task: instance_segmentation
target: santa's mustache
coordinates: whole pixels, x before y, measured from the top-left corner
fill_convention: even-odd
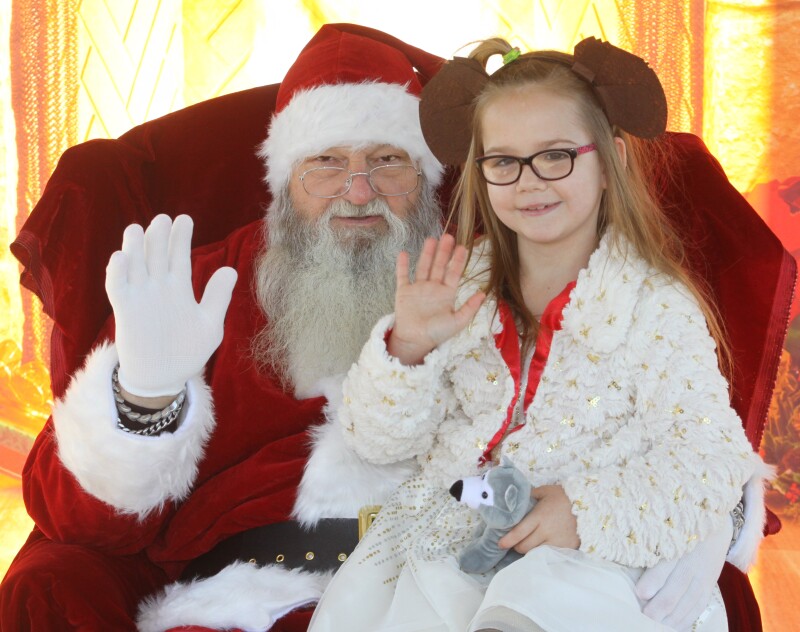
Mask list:
[[[333,201],[326,212],[321,216],[323,221],[328,220],[334,217],[349,218],[360,218],[374,216],[380,216],[387,220],[392,212],[384,198],[376,198],[364,205],[356,205],[342,198]]]

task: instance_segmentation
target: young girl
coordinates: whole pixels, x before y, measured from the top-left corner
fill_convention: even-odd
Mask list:
[[[732,408],[716,350],[725,358],[719,323],[701,288],[682,267],[679,242],[646,188],[629,132],[651,137],[663,132],[667,112],[660,84],[641,59],[592,39],[580,43],[574,56],[547,51],[517,56],[502,39],[482,43],[467,60],[451,61],[423,94],[422,117],[455,111],[447,101],[458,87],[478,84],[468,157],[459,187],[459,247],[449,235],[426,243],[411,282],[407,256],[398,258],[395,314],[382,319],[346,379],[338,412],[347,440],[366,459],[379,464],[416,458],[421,472],[399,488],[330,585],[312,620],[311,630],[665,630],[644,615],[632,589],[643,568],[682,555],[726,522],[759,463]],[[448,495],[455,480],[482,472],[503,455],[530,476],[537,505],[500,544],[527,554],[501,571],[472,576],[458,569],[457,556],[484,528],[476,513]],[[717,593],[693,629],[726,630],[725,610]],[[479,78],[488,57],[504,53],[505,65],[490,77]],[[623,99],[603,87],[608,73],[625,77]],[[451,121],[447,143],[459,144],[457,121]],[[479,225],[486,238],[472,240]],[[428,142],[443,142],[436,129]]]

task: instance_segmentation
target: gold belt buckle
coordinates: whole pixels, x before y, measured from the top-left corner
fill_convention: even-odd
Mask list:
[[[381,508],[381,505],[369,505],[361,507],[358,513],[358,538],[361,539],[371,525]]]

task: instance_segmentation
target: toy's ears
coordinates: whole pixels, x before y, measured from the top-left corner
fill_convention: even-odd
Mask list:
[[[514,465],[510,458],[506,455],[502,455],[501,460],[501,466],[504,467],[514,467]]]
[[[506,490],[504,495],[505,501],[509,511],[513,512],[516,508],[519,494],[519,489],[514,485],[510,485]]]

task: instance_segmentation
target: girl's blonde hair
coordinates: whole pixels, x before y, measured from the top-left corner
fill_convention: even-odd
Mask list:
[[[625,237],[643,259],[656,269],[675,278],[686,285],[700,305],[717,346],[720,367],[726,375],[731,376],[731,356],[722,323],[703,280],[691,274],[681,239],[655,199],[653,164],[670,160],[660,142],[639,139],[611,126],[589,84],[570,70],[572,55],[553,51],[524,54],[495,72],[475,103],[472,137],[468,157],[454,194],[451,216],[457,215],[457,238],[472,252],[477,234],[484,233],[491,244],[491,267],[486,292],[507,302],[521,325],[523,346],[528,348],[535,340],[539,327],[522,297],[516,234],[499,221],[492,210],[486,185],[474,160],[483,155],[482,122],[487,108],[499,98],[524,91],[533,86],[544,88],[574,101],[579,115],[597,148],[607,185],[601,199],[597,229],[599,238],[611,224],[615,227],[614,235]],[[497,54],[504,55],[513,49],[504,39],[494,38],[480,43],[469,55],[485,67],[488,59]],[[627,149],[627,168],[615,148],[614,137],[622,137]],[[613,246],[622,249],[622,240],[617,239]]]

